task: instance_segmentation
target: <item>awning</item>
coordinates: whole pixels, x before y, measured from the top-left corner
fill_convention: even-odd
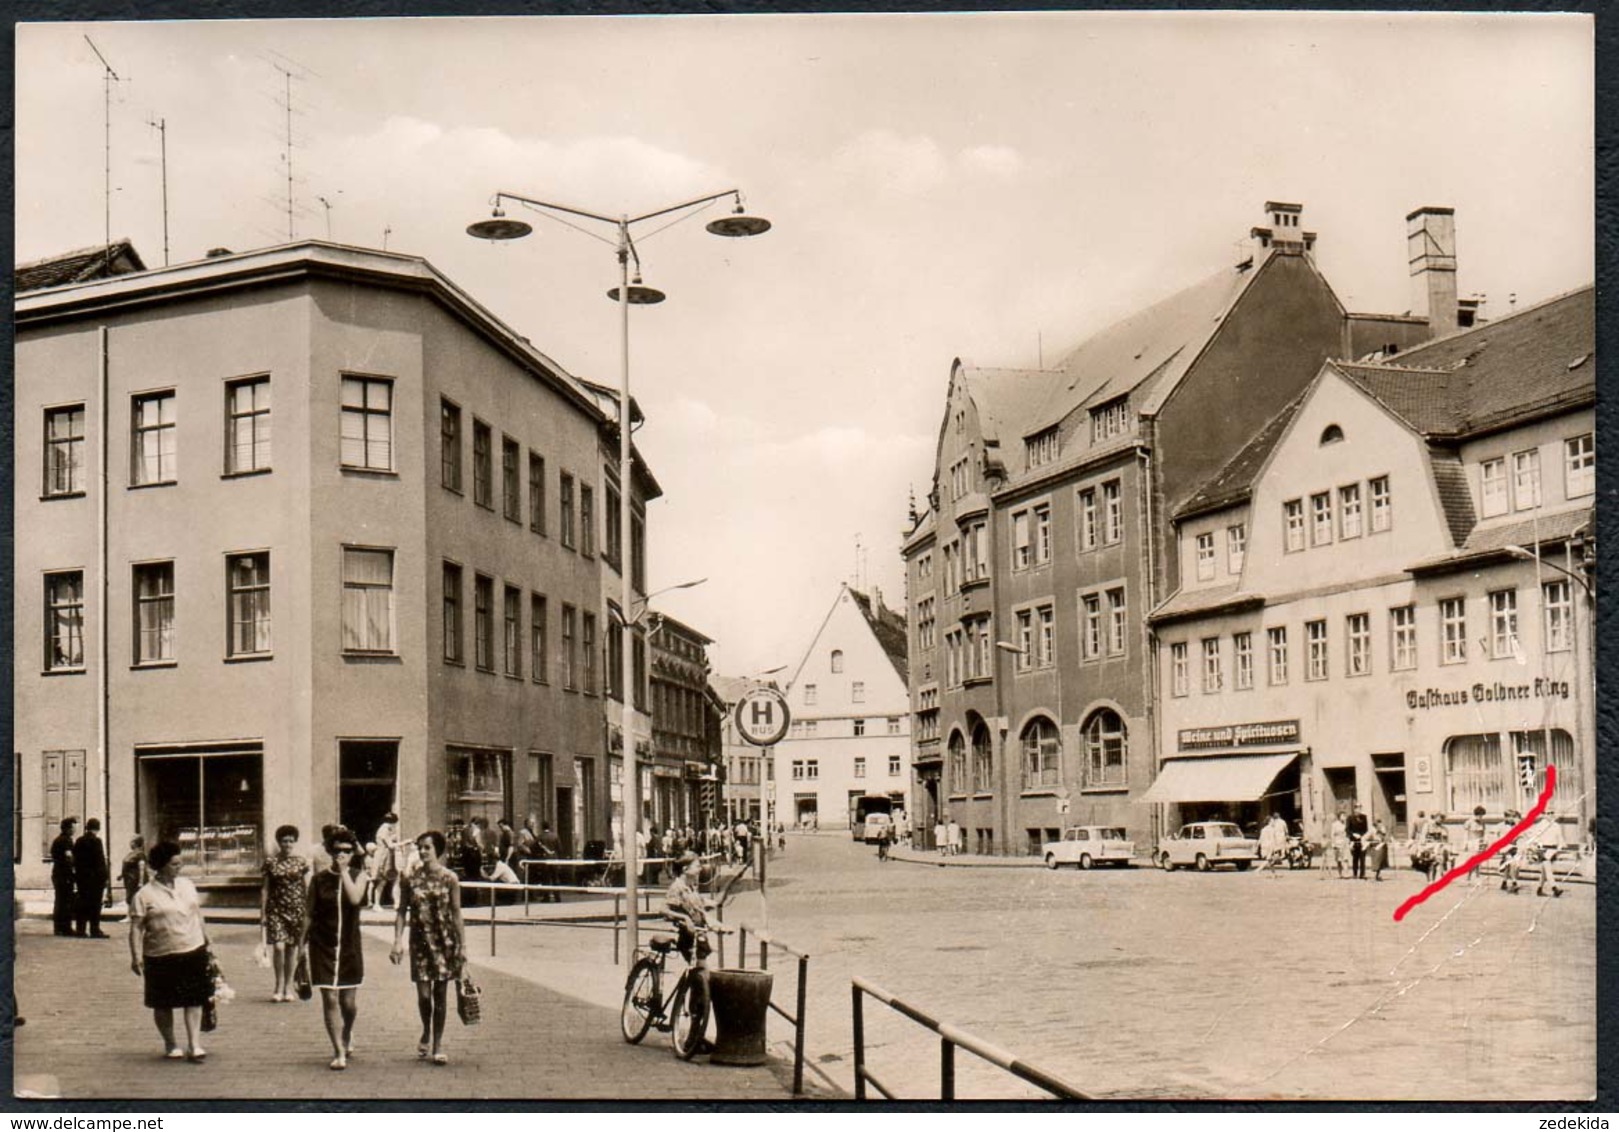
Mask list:
[[[1150,803],[1220,802],[1255,801],[1264,795],[1277,775],[1298,756],[1299,751],[1267,754],[1241,754],[1172,759],[1164,762],[1154,783],[1138,801]]]

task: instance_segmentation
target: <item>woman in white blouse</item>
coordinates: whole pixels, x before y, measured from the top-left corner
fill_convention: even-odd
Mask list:
[[[137,892],[129,908],[131,970],[144,978],[144,1000],[165,1043],[166,1057],[201,1062],[207,1053],[198,1043],[204,1005],[214,993],[209,971],[208,944],[198,894],[191,880],[179,875],[183,866],[179,844],[166,840],[153,845],[148,855],[152,879]],[[184,1051],[175,1043],[174,1010],[182,1010],[187,1042]]]

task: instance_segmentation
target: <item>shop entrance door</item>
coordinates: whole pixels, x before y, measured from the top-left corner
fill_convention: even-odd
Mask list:
[[[563,857],[578,857],[578,848],[575,839],[575,816],[574,791],[568,787],[558,787],[555,791],[555,829]]]
[[[1358,799],[1356,781],[1356,770],[1352,767],[1327,767],[1322,770],[1329,797],[1329,815],[1324,815],[1324,820],[1330,825],[1331,816],[1341,811],[1346,817],[1358,806]]]
[[[396,791],[397,740],[365,741],[344,740],[339,743],[340,780],[339,787],[339,821],[360,839],[361,846],[372,840],[385,815],[394,808]]]
[[[1404,760],[1404,754],[1373,754],[1374,777],[1378,788],[1372,794],[1372,818],[1384,820],[1391,836],[1402,841],[1408,836]]]

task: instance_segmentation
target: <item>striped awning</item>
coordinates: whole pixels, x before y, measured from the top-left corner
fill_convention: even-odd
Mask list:
[[[1163,763],[1153,784],[1139,800],[1148,803],[1233,802],[1258,800],[1266,793],[1276,776],[1298,756],[1298,750],[1289,752],[1258,754],[1247,753],[1172,759]]]

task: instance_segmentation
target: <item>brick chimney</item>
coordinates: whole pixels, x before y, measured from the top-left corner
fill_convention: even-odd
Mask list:
[[[1454,212],[1453,208],[1426,206],[1407,215],[1409,269],[1413,284],[1413,313],[1427,318],[1431,336],[1438,337],[1454,332],[1458,327],[1458,306]]]
[[[1264,206],[1267,223],[1251,228],[1250,237],[1255,240],[1261,252],[1274,248],[1280,254],[1299,254],[1312,251],[1316,240],[1316,232],[1301,230],[1303,204],[1268,200]]]

